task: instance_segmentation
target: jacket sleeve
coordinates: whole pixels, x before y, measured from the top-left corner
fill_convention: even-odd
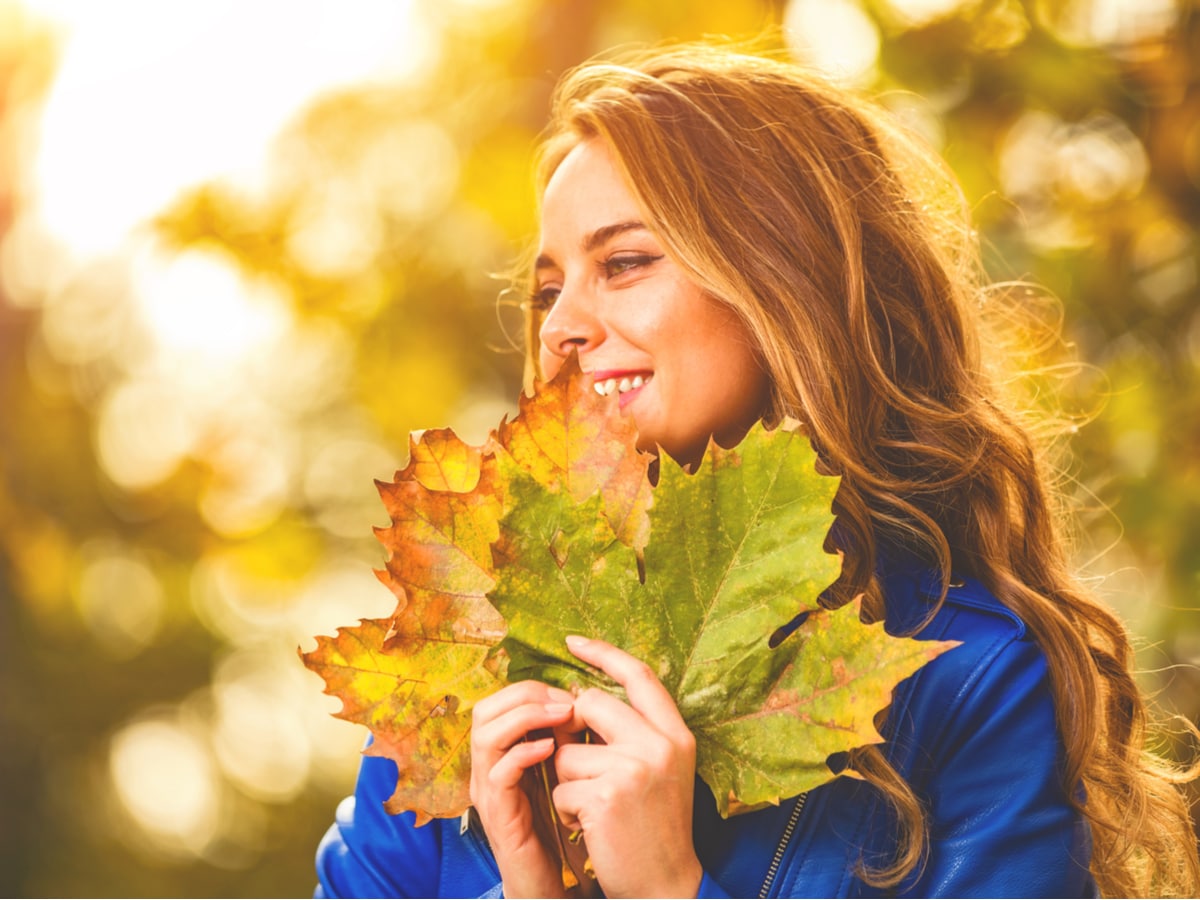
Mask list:
[[[318,847],[315,864],[319,881],[314,897],[498,897],[502,894],[499,872],[483,838],[460,826],[460,819],[437,819],[416,828],[413,813],[390,815],[382,808],[396,785],[397,771],[394,761],[364,755],[354,794],[340,803],[335,820]]]
[[[904,710],[906,721],[896,722],[896,753],[928,808],[929,853],[926,865],[901,890],[912,896],[1073,897],[1096,895],[1089,871],[1090,839],[1087,824],[1071,803],[1062,784],[1062,750],[1045,656],[1021,629],[995,636],[981,647],[953,649],[919,673]],[[955,637],[953,626],[945,637]]]
[[[354,794],[339,803],[334,822],[318,846],[316,857],[316,869],[319,882],[314,897],[438,897],[439,880],[440,834],[434,825],[415,829],[411,812],[392,817],[383,809],[382,799],[390,795],[396,776],[395,764],[390,760],[374,757],[363,757]]]

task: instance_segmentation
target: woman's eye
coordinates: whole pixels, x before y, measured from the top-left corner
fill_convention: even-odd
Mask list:
[[[649,265],[663,258],[662,255],[638,254],[634,255],[625,255],[612,257],[604,261],[603,266],[606,278],[613,278],[631,270]]]
[[[531,303],[534,309],[541,310],[549,309],[554,303],[560,292],[560,288],[549,286],[536,288],[532,293],[531,298]]]

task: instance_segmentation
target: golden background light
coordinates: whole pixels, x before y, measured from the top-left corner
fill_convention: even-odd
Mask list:
[[[1140,638],[1147,683],[1169,708],[1199,714],[1200,466],[1200,99],[1195,58],[1200,16],[1181,0],[942,0],[563,3],[559,0],[108,0],[0,0],[0,798],[0,896],[296,896],[312,892],[314,846],[352,782],[364,733],[329,715],[338,705],[296,658],[296,649],[360,617],[387,617],[396,601],[371,573],[383,562],[371,529],[387,520],[373,484],[404,464],[410,431],[448,425],[476,443],[514,407],[521,375],[516,304],[504,277],[534,232],[529,159],[557,75],[614,43],[754,35],[840,80],[873,93],[947,156],[976,214],[989,265],[998,278],[1030,277],[1060,297],[1065,337],[1083,362],[1075,379],[1048,375],[1044,397],[1094,417],[1076,436],[1077,465],[1063,476],[1085,516],[1078,557]]]

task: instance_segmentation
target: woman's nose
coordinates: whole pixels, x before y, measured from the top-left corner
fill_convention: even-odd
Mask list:
[[[543,349],[557,356],[564,358],[573,350],[583,353],[598,346],[604,340],[604,327],[600,319],[593,311],[584,293],[578,290],[567,291],[563,289],[545,316],[539,332],[539,339]]]

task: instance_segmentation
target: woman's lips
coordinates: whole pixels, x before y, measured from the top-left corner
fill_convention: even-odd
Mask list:
[[[647,371],[623,370],[601,370],[592,373],[594,388],[600,396],[609,396],[616,391],[619,395],[619,406],[623,409],[633,400],[643,387],[651,381],[654,373]]]
[[[639,387],[634,387],[627,391],[620,392],[618,399],[619,408],[624,409],[639,395],[646,382],[643,382],[643,385]]]

